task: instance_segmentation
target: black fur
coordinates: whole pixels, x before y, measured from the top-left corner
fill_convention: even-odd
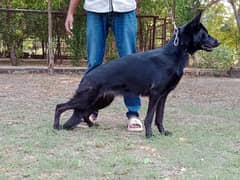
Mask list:
[[[56,106],[54,125],[54,129],[60,129],[59,121],[60,121],[60,114],[67,110],[73,109],[74,111],[72,116],[63,126],[64,129],[71,129],[83,119],[87,122],[89,126],[93,126],[91,122],[88,118],[91,113],[107,106],[111,103],[116,95],[135,94],[135,95],[149,96],[149,101],[147,113],[144,123],[146,131],[146,137],[152,137],[152,130],[151,126],[154,114],[156,113],[155,123],[160,133],[168,136],[171,133],[164,129],[163,122],[164,106],[169,92],[175,88],[182,76],[184,68],[188,62],[189,54],[192,54],[198,50],[203,50],[210,51],[219,45],[219,42],[214,38],[209,35],[205,27],[200,23],[201,13],[190,22],[190,23],[178,28],[178,33],[176,33],[164,47],[144,52],[129,55],[99,66],[86,73],[81,81],[74,97],[67,102]],[[175,40],[180,40],[177,44],[173,45]]]

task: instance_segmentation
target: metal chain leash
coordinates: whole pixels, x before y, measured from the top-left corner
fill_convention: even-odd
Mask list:
[[[174,18],[172,9],[169,4],[167,0],[165,0],[165,3],[170,17],[173,25],[174,26],[174,30],[176,34],[174,41],[174,46],[178,46],[179,44],[179,30],[176,24],[175,18]]]
[[[176,23],[175,18],[174,18],[172,9],[169,4],[167,0],[165,0],[165,3],[167,7],[167,9],[169,13],[169,15],[171,19],[172,23],[174,27],[174,30],[177,30],[178,29]]]

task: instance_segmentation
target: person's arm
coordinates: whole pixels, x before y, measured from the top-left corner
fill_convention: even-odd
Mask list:
[[[79,5],[80,0],[71,0],[69,6],[66,19],[65,22],[65,28],[67,32],[68,35],[71,36],[73,35],[72,28],[73,30],[73,24],[74,18],[73,16],[76,10],[78,5]]]

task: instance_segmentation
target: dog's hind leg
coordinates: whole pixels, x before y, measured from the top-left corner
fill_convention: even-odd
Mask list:
[[[80,123],[84,116],[91,106],[93,100],[94,101],[95,100],[97,96],[97,92],[95,89],[87,87],[87,88],[80,91],[80,90],[75,92],[77,93],[66,103],[64,104],[57,105],[55,114],[54,127],[55,129],[59,129],[60,114],[69,109],[74,109],[73,115],[71,117],[63,126],[64,129],[70,129],[72,128],[79,123]]]
[[[150,96],[149,99],[147,114],[144,122],[146,132],[144,133],[146,133],[146,137],[149,138],[153,135],[152,132],[152,127],[151,127],[154,114],[154,113],[156,109],[156,105],[158,101],[158,97],[156,96]]]
[[[114,95],[112,94],[106,94],[102,96],[97,99],[93,106],[93,109],[100,110],[98,109],[102,109],[106,107],[111,104],[114,99]]]
[[[89,118],[89,117],[92,113],[94,111],[91,110],[89,111],[84,113],[83,118],[85,122],[86,122],[89,127],[95,126],[94,125],[94,124]]]
[[[114,95],[112,94],[105,94],[105,95],[98,97],[91,105],[88,109],[88,110],[84,112],[83,117],[84,121],[88,124],[89,127],[93,126],[94,124],[89,118],[90,115],[94,112],[98,112],[98,110],[102,109],[109,105],[110,105],[114,98]]]
[[[110,105],[114,98],[114,95],[112,94],[106,94],[104,95],[99,97],[95,100],[96,101],[92,103],[88,110],[84,114],[84,120],[88,125],[90,127],[94,125],[92,121],[90,119],[89,121],[89,116],[94,112],[98,112],[98,110],[102,109],[109,105]]]
[[[162,96],[159,101],[157,105],[156,115],[155,119],[155,123],[160,133],[166,136],[171,135],[172,133],[168,131],[165,130],[163,124],[164,112],[165,104],[167,97],[168,94],[167,94],[163,96]]]
[[[66,103],[60,104],[59,103],[56,107],[54,121],[54,123],[53,128],[56,129],[60,129],[60,125],[59,123],[61,114],[67,110],[75,108],[69,104],[69,102]]]
[[[107,106],[113,101],[114,97],[114,96],[110,94],[108,95],[102,96],[95,101],[91,107],[89,107],[88,111],[84,112],[84,114],[79,110],[78,109],[74,109],[74,111],[72,115],[69,120],[64,123],[63,128],[64,129],[71,129],[78,124],[83,120],[87,123],[89,127],[93,126],[94,125],[92,121],[89,120],[89,116],[94,112]],[[89,110],[92,109],[94,110]]]
[[[81,114],[80,110],[76,109],[74,109],[73,113],[69,120],[64,123],[63,128],[63,129],[67,129],[67,130],[71,129],[81,122],[81,121],[83,118],[82,114]]]

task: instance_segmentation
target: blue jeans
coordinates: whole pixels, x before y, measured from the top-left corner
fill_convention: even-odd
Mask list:
[[[137,21],[135,11],[124,13],[117,13],[113,12],[107,13],[99,13],[87,12],[87,48],[88,70],[100,64],[102,64],[104,56],[105,51],[106,41],[109,29],[111,27],[114,34],[117,47],[118,51],[120,57],[128,55],[136,52],[136,41],[137,25]],[[135,115],[138,116],[138,112],[140,108],[141,104],[139,96],[131,95],[124,97],[124,101],[126,106],[128,110],[127,116]]]

